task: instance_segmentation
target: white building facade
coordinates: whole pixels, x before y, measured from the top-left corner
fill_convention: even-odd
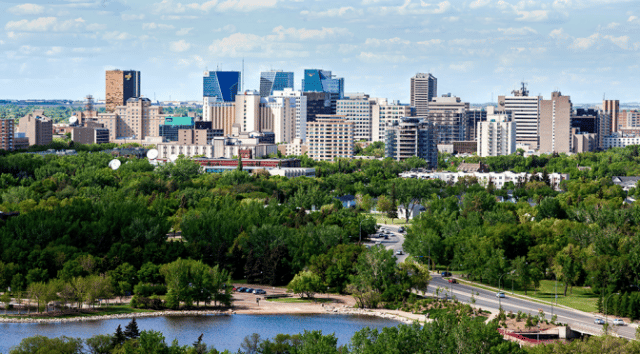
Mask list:
[[[504,114],[488,114],[486,122],[478,122],[477,130],[478,134],[477,154],[482,157],[493,156],[499,156],[513,154],[516,150],[516,123],[511,121],[508,115]]]

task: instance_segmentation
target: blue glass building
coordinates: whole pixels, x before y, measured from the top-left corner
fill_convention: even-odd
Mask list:
[[[266,72],[261,72],[260,83],[260,97],[267,97],[273,94],[274,91],[281,91],[287,88],[294,88],[294,72],[272,71]]]
[[[235,102],[235,97],[240,87],[241,73],[236,71],[209,71],[204,73],[203,82],[203,97],[217,97],[219,101],[230,102]]]
[[[344,98],[344,78],[335,78],[330,71],[315,69],[305,69],[304,73],[304,77],[302,80],[302,92],[324,92],[330,94],[331,106],[331,114],[336,114],[336,101]]]

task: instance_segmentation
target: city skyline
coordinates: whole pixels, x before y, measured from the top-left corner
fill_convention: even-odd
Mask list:
[[[640,42],[640,4],[625,0],[595,1],[560,0],[540,2],[479,0],[473,1],[415,1],[365,0],[349,5],[335,1],[224,0],[198,1],[193,0],[101,1],[68,0],[53,4],[40,0],[23,3],[13,0],[0,2],[3,12],[0,46],[5,58],[0,69],[4,89],[0,99],[82,99],[87,93],[104,100],[104,71],[117,68],[139,70],[144,77],[140,92],[146,97],[164,100],[199,100],[202,96],[202,73],[206,70],[242,71],[244,58],[244,89],[259,90],[260,72],[275,69],[294,72],[294,88],[299,90],[304,69],[320,68],[345,79],[345,92],[365,92],[373,96],[409,102],[410,78],[420,72],[433,74],[438,80],[438,95],[450,93],[472,103],[496,102],[498,95],[507,95],[523,81],[528,83],[531,94],[549,98],[553,90],[560,90],[577,104],[600,102],[603,97],[628,102],[640,102],[633,85],[640,77],[640,65],[636,64]]]

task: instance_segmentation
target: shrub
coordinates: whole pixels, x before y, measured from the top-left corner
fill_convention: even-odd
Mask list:
[[[165,303],[159,298],[154,296],[150,298],[136,295],[131,299],[131,307],[136,308],[152,309],[156,310],[160,310],[165,308]]]

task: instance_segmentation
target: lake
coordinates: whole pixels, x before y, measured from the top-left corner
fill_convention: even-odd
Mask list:
[[[244,337],[257,332],[263,339],[272,338],[278,333],[295,334],[308,330],[322,330],[323,334],[335,333],[340,345],[349,343],[350,339],[355,332],[365,327],[381,329],[398,325],[397,321],[369,316],[341,315],[242,315],[238,314],[229,316],[169,317],[157,317],[137,318],[139,330],[155,330],[163,333],[168,344],[177,338],[180,345],[189,345],[196,341],[199,335],[203,334],[203,342],[220,350],[228,349],[233,352],[237,351]],[[105,320],[59,323],[26,324],[22,323],[0,323],[0,353],[8,354],[10,348],[19,344],[23,338],[38,335],[53,337],[66,336],[85,339],[97,334],[113,334],[119,324],[124,329],[131,319],[111,319]]]

